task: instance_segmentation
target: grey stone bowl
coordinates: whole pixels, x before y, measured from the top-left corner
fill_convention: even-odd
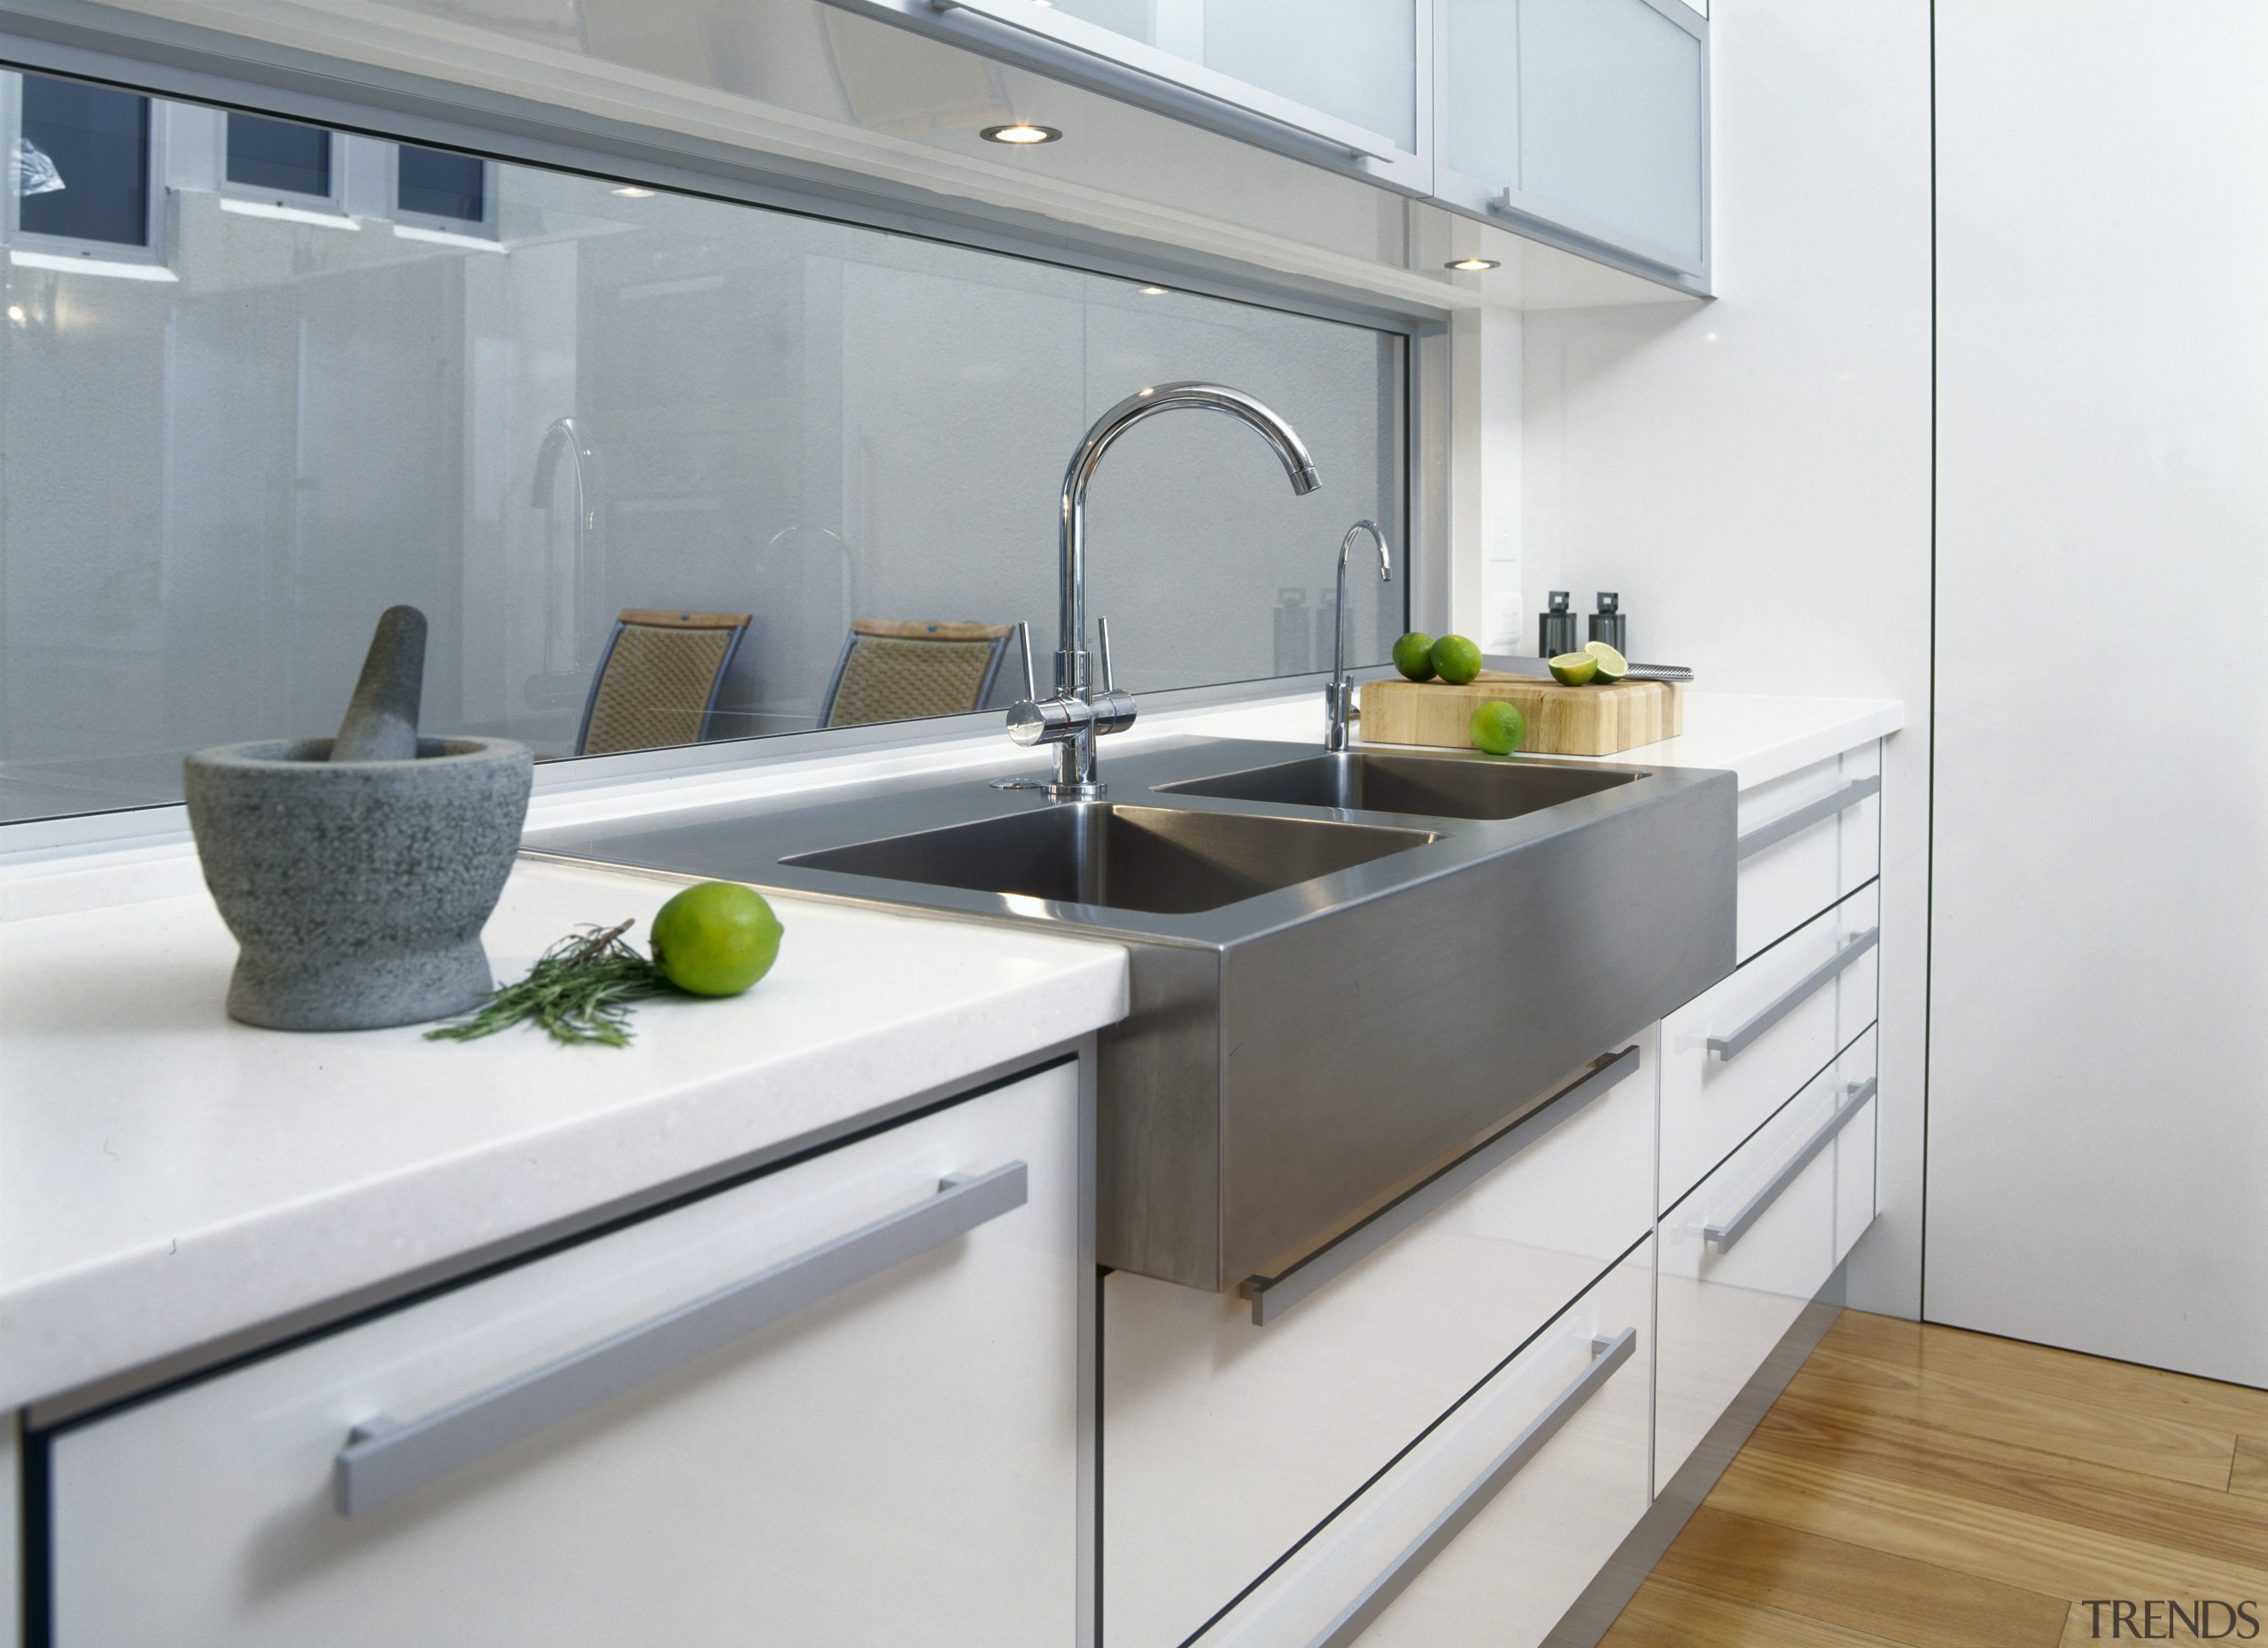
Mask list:
[[[419,1022],[469,1010],[494,987],[479,933],[499,898],[519,842],[532,783],[532,753],[517,742],[475,738],[419,738],[416,760],[330,763],[330,739],[249,742],[206,749],[184,760],[185,800],[206,884],[241,948],[226,1000],[229,1015],[248,1024],[288,1030],[346,1030]]]

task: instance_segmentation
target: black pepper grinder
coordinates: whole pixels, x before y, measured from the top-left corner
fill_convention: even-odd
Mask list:
[[[1538,656],[1548,659],[1577,650],[1576,618],[1571,609],[1571,595],[1567,590],[1550,591],[1548,610],[1539,614],[1539,634]]]
[[[1588,619],[1588,640],[1603,642],[1627,657],[1626,618],[1619,610],[1618,593],[1603,591],[1597,594],[1597,609]],[[1573,650],[1571,621],[1570,649]]]

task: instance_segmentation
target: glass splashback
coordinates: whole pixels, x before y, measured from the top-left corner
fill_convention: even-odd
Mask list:
[[[1267,445],[1227,418],[1191,412],[1145,423],[1115,447],[1090,493],[1090,613],[1110,616],[1119,683],[1141,692],[1324,669],[1334,555],[1349,522],[1373,516],[1401,536],[1404,339],[1391,333],[846,223],[336,135],[346,189],[332,215],[226,197],[230,136],[223,112],[171,104],[155,122],[115,108],[73,114],[101,138],[53,144],[62,189],[104,199],[133,187],[132,130],[159,129],[166,204],[156,268],[94,272],[11,260],[0,347],[0,818],[20,819],[176,800],[182,755],[207,744],[334,731],[378,611],[408,602],[431,618],[423,720],[429,732],[512,736],[550,758],[576,754],[600,666],[625,610],[748,616],[704,735],[722,739],[813,729],[826,718],[852,623],[1030,625],[1042,663],[1055,641],[1057,495],[1065,463],[1086,424],[1121,396],[1160,380],[1216,379],[1258,395],[1301,431],[1325,482],[1319,494],[1295,499]],[[1354,658],[1377,663],[1401,628],[1407,580],[1355,582]],[[892,703],[912,715],[972,709],[966,676]],[[1022,672],[1011,645],[984,699],[1016,696]],[[48,220],[99,235],[114,215],[48,209]],[[115,152],[125,176],[111,180],[78,157]]]

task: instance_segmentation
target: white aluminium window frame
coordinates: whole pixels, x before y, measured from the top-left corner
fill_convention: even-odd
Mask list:
[[[346,227],[352,223],[347,203],[347,177],[353,143],[346,135],[328,128],[241,111],[214,111],[218,116],[214,176],[216,192],[221,200],[277,208],[276,215],[291,213],[295,222],[307,218],[344,220],[337,226]],[[240,113],[281,123],[304,125],[324,135],[329,148],[329,190],[319,193],[236,182],[230,178],[230,118]]]
[[[175,279],[168,256],[171,235],[167,197],[168,108],[164,98],[134,91],[148,106],[144,158],[144,242],[140,245],[48,234],[23,229],[14,171],[17,145],[22,136],[22,73],[0,69],[0,165],[5,165],[4,187],[0,187],[0,243],[8,248],[12,260],[25,266],[155,279]]]
[[[452,150],[432,150],[478,161],[481,175],[482,211],[478,219],[416,211],[401,205],[400,164],[405,152],[432,146],[395,143],[386,144],[384,193],[388,217],[399,228],[414,231],[408,238],[446,244],[460,242],[501,250],[498,214],[499,177],[495,160]]]

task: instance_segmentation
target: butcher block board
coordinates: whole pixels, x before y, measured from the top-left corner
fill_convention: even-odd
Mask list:
[[[1541,678],[1484,671],[1474,681],[1462,686],[1390,679],[1365,682],[1360,687],[1360,727],[1363,742],[1470,748],[1467,722],[1478,704],[1493,700],[1514,703],[1526,717],[1526,733],[1520,751],[1534,754],[1604,755],[1656,742],[1682,734],[1683,687],[1679,683],[1627,680],[1610,686],[1568,687]]]

